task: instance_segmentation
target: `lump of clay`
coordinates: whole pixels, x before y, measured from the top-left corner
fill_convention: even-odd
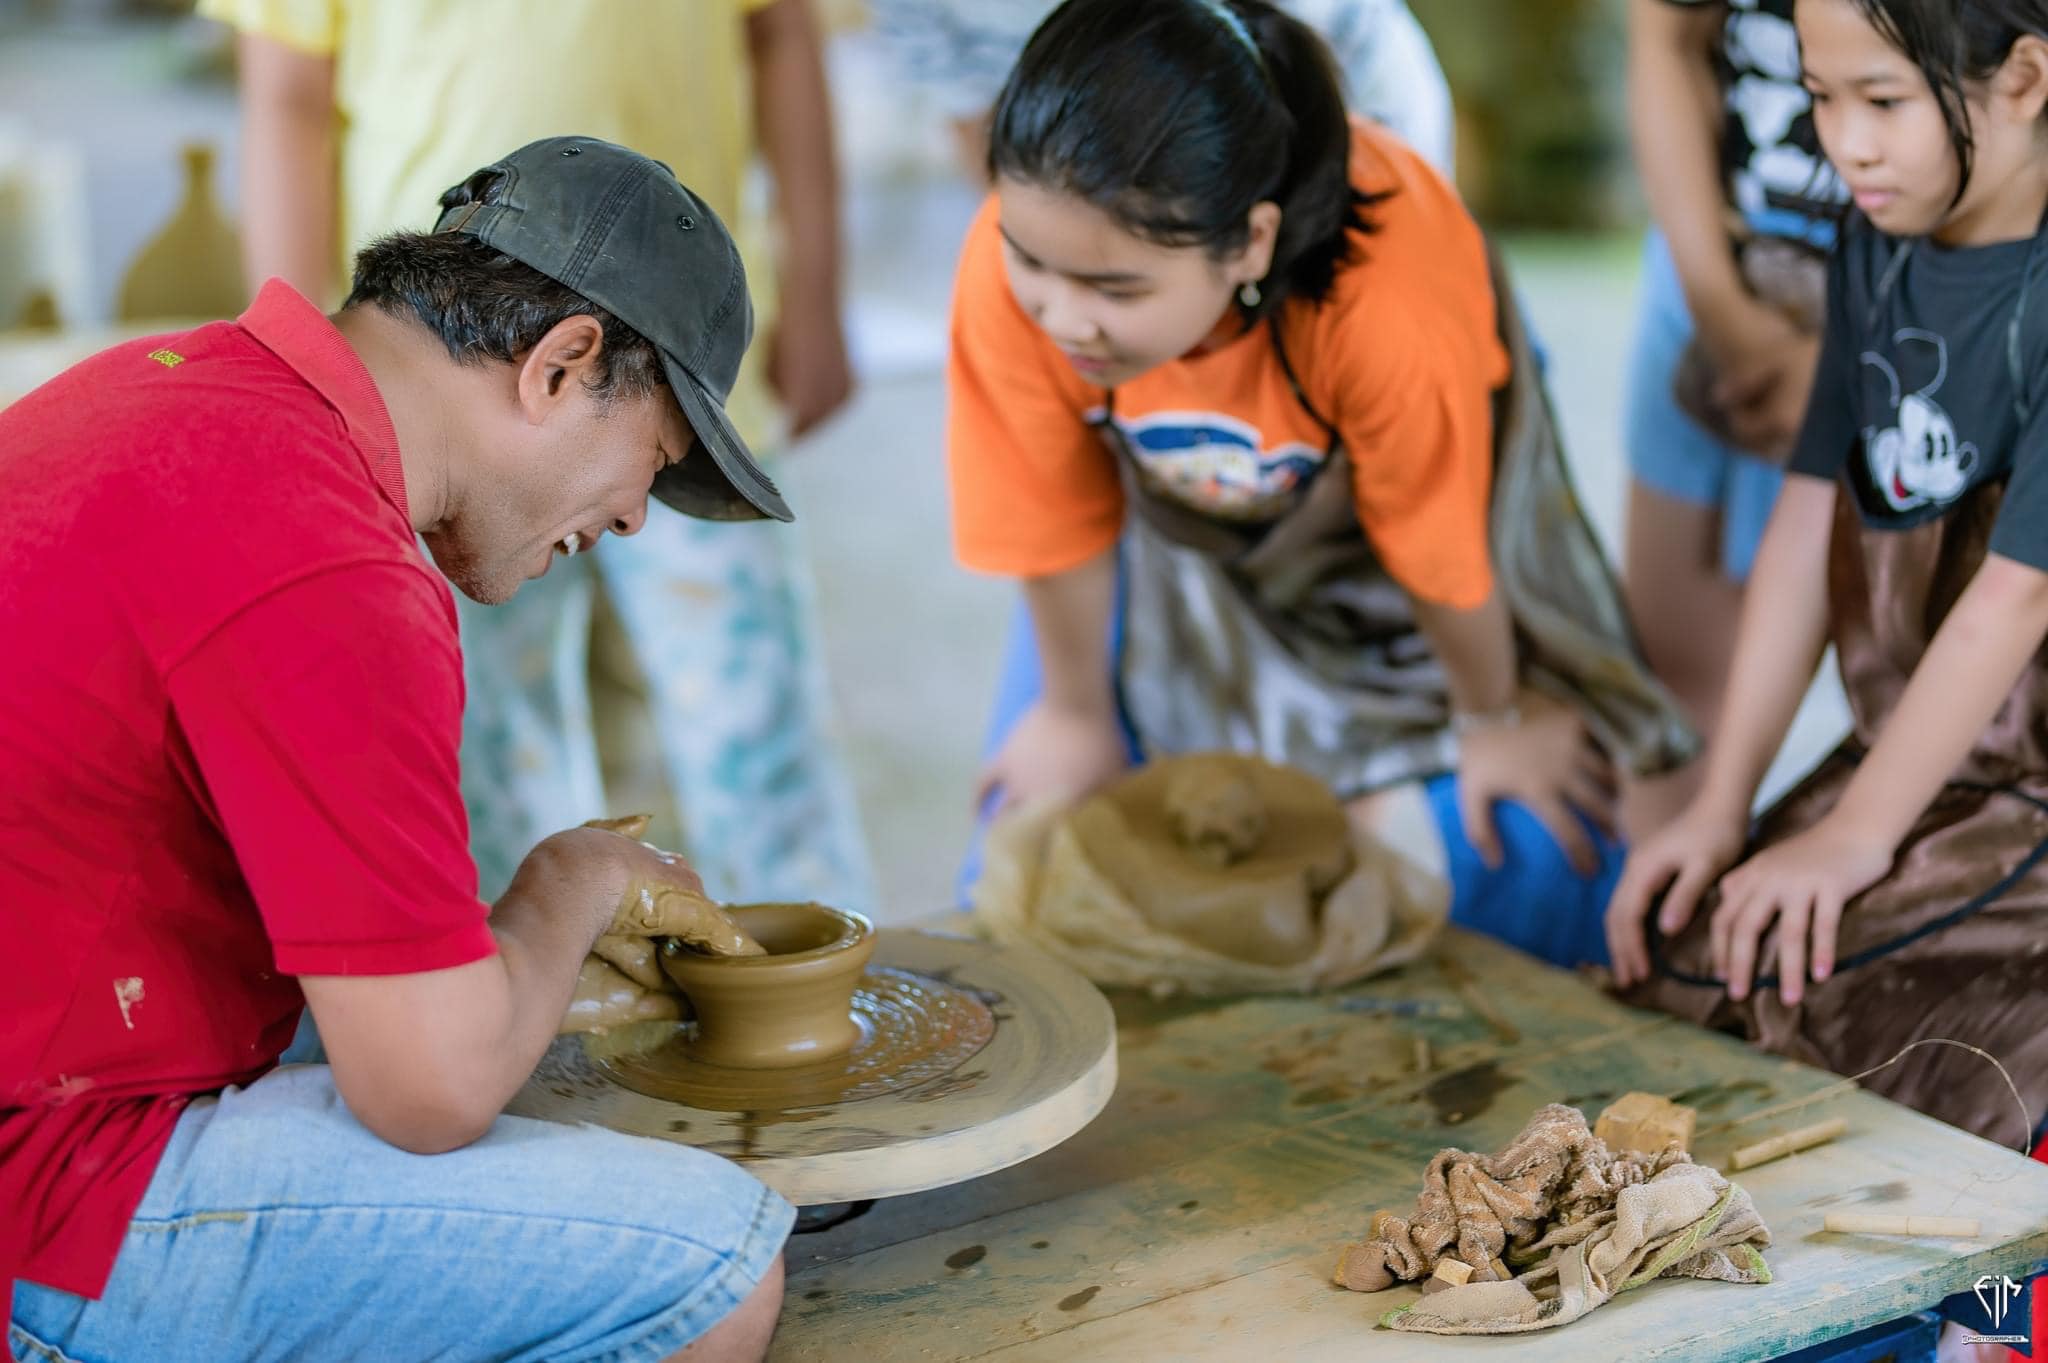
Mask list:
[[[1201,947],[1241,961],[1284,966],[1306,960],[1319,947],[1323,898],[1354,869],[1351,833],[1342,805],[1325,785],[1307,773],[1247,755],[1213,753],[1157,758],[1072,809],[1068,821],[1082,853],[1150,923]],[[1181,831],[1199,820],[1203,837],[1192,841]],[[1207,848],[1219,845],[1229,849],[1228,859],[1219,861]]]
[[[1268,810],[1257,785],[1240,760],[1214,754],[1191,756],[1175,764],[1166,781],[1163,796],[1167,818],[1177,840],[1193,854],[1219,869],[1243,860],[1258,848],[1268,831]]]
[[[647,989],[597,956],[588,956],[580,969],[574,993],[559,1030],[563,1033],[598,1032],[636,1022],[681,1019],[681,1001],[670,993]]]

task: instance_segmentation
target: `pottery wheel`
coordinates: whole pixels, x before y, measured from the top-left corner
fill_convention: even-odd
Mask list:
[[[559,1036],[506,1110],[517,1116],[590,1124],[691,1145],[734,1159],[794,1203],[806,1205],[893,1196],[951,1184],[1008,1167],[1057,1145],[1089,1122],[1106,1104],[1115,1083],[1115,1023],[1107,1002],[1081,975],[1039,953],[908,931],[884,930],[853,1003],[861,1036],[847,1056],[786,1070],[739,1070],[693,1062],[687,1054],[688,1024],[640,1023],[595,1036]]]

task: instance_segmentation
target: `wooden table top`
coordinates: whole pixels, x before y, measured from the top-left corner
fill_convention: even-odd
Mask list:
[[[1450,931],[1436,951],[1454,954],[1469,979],[1462,997],[1435,957],[1331,995],[1166,1002],[1114,996],[1121,1048],[1119,1089],[1102,1116],[1066,1144],[1012,1169],[951,1187],[885,1201],[838,1227],[791,1240],[789,1290],[772,1359],[923,1363],[946,1359],[1059,1360],[1435,1360],[1511,1352],[1516,1359],[1761,1360],[1922,1309],[1992,1273],[2021,1277],[2048,1262],[2048,1167],[1859,1090],[1718,1133],[1715,1125],[1819,1091],[1837,1078],[1669,1018],[1625,1008],[1583,982],[1484,938]],[[1411,1206],[1426,1161],[1446,1144],[1489,1152],[1514,1135],[1539,1104],[1563,1100],[1594,1114],[1620,1093],[1639,1089],[1677,1097],[1700,1110],[1696,1157],[1723,1168],[1734,1147],[1839,1115],[1850,1129],[1837,1143],[1738,1174],[1773,1233],[1769,1286],[1662,1280],[1625,1294],[1572,1326],[1510,1338],[1449,1338],[1376,1329],[1379,1315],[1413,1298],[1412,1287],[1364,1296],[1329,1284],[1339,1245],[1360,1237],[1374,1208]],[[1822,1217],[1833,1208],[1979,1217],[1984,1234],[1969,1242],[1825,1233]],[[1423,1019],[1361,1009],[1384,998],[1457,1004],[1458,1016]],[[1415,1073],[1414,1036],[1431,1040],[1432,1069]],[[1492,1021],[1462,1002],[1479,995]]]

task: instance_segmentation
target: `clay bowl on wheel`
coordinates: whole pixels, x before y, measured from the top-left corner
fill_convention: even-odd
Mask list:
[[[761,956],[708,956],[679,947],[662,953],[661,967],[688,997],[696,1013],[696,1034],[688,1049],[692,1059],[737,1069],[785,1068],[826,1060],[850,1050],[860,1035],[851,1013],[852,994],[875,947],[874,927],[864,916],[810,902],[731,906],[730,916],[767,951]]]

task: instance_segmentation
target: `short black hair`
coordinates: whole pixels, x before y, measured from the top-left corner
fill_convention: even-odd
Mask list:
[[[1353,233],[1373,230],[1366,211],[1385,196],[1360,194],[1350,183],[1351,127],[1334,61],[1318,34],[1262,0],[1067,0],[1036,31],[1002,89],[991,121],[990,173],[1078,196],[1139,237],[1170,245],[1200,245],[1218,257],[1243,247],[1252,206],[1270,199],[1282,209],[1280,233],[1254,316],[1269,313],[1288,295],[1322,301],[1354,247]]]
[[[410,315],[436,335],[457,363],[480,364],[488,360],[511,362],[532,349],[554,326],[571,317],[587,314],[599,324],[604,339],[584,386],[599,399],[646,397],[667,383],[660,352],[652,342],[608,311],[556,280],[466,234],[401,232],[379,238],[355,256],[353,287],[343,307],[373,306],[393,315]],[[490,197],[499,177],[486,170],[443,195],[443,208]]]

